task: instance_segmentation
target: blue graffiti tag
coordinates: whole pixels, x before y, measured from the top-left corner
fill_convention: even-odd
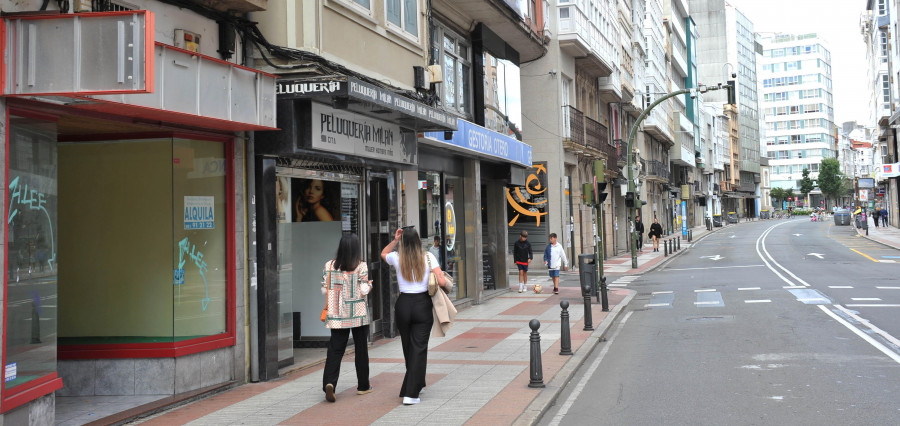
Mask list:
[[[53,271],[53,263],[56,259],[55,244],[55,239],[53,235],[53,225],[48,212],[45,207],[47,201],[46,194],[33,189],[29,190],[27,183],[23,188],[19,187],[20,176],[13,178],[9,185],[9,195],[8,224],[12,224],[19,211],[20,206],[29,210],[42,211],[45,215],[47,219],[50,233],[51,255],[47,262],[51,271]]]
[[[203,260],[203,253],[196,249],[196,245],[192,244],[186,237],[178,243],[179,251],[179,262],[178,269],[182,270],[186,262],[185,254],[187,254],[189,258],[198,268],[204,284],[205,292],[205,297],[201,301],[201,306],[203,311],[205,312],[210,301],[208,285],[205,274],[208,270],[207,262]]]

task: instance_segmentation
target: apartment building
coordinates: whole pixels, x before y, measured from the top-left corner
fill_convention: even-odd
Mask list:
[[[822,158],[837,158],[834,124],[831,70],[831,55],[826,43],[815,34],[772,34],[761,37],[763,50],[760,80],[761,93],[766,125],[766,142],[772,176],[772,187],[792,188],[799,193],[799,183],[804,169],[810,170],[810,179],[816,179]],[[821,192],[817,189],[811,193],[809,202],[817,206],[821,198]]]

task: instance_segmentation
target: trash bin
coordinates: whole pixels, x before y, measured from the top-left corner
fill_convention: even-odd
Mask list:
[[[769,219],[770,215],[770,214],[769,210],[765,209],[760,211],[760,219]]]
[[[739,221],[739,219],[736,213],[737,212],[729,212],[727,218],[728,223],[738,223]]]
[[[723,225],[722,218],[721,214],[714,214],[713,217],[713,223],[714,227],[722,227]]]
[[[849,210],[845,209],[838,209],[833,213],[834,219],[834,224],[841,226],[849,226],[851,222],[850,218],[850,214]]]
[[[595,256],[594,254],[580,254],[578,257],[578,265],[582,295],[582,297],[593,294],[593,290],[596,285],[597,281],[596,275]]]

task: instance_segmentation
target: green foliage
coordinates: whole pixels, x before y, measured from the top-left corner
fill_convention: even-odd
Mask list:
[[[810,173],[808,169],[804,168],[802,173],[802,177],[799,190],[803,197],[804,198],[815,188],[815,184],[813,180],[809,176]]]
[[[772,189],[771,188],[770,195],[776,202],[779,207],[781,206],[781,203],[785,198],[786,197],[784,188],[777,187]]]
[[[818,185],[820,189],[826,197],[830,197],[833,203],[839,198],[848,192],[848,188],[845,183],[845,178],[840,170],[840,164],[838,160],[834,158],[827,158],[822,160],[819,170]]]

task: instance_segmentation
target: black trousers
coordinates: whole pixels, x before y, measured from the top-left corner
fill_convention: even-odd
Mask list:
[[[406,372],[400,392],[400,397],[418,398],[421,390],[426,385],[425,380],[426,373],[428,344],[434,320],[432,311],[433,307],[431,298],[426,292],[416,294],[404,293],[400,294],[395,305],[395,315],[400,336],[406,367]]]
[[[358,383],[357,390],[366,390],[370,388],[369,375],[368,339],[369,329],[369,324],[364,326],[356,327],[349,329],[331,329],[331,337],[328,344],[326,361],[323,376],[323,392],[326,385],[330,383],[336,387],[339,376],[341,361],[345,353],[350,333],[352,332],[355,346],[355,365]]]

